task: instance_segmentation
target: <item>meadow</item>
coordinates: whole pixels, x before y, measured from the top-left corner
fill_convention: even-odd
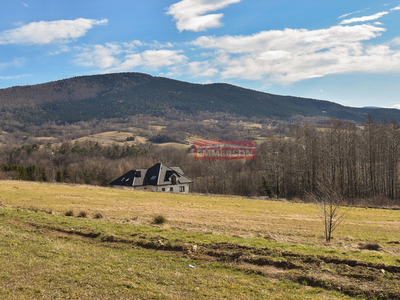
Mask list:
[[[192,194],[187,195],[126,190],[82,185],[55,184],[19,181],[0,181],[0,299],[7,299],[239,299],[398,299],[400,295],[399,281],[400,269],[400,210],[357,207],[341,207],[346,218],[334,233],[332,243],[325,243],[319,205],[272,200]],[[165,221],[157,223],[156,216],[162,216]]]

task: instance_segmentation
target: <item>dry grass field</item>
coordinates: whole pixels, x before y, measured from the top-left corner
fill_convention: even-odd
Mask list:
[[[131,137],[134,135],[130,132],[108,131],[109,132],[98,133],[100,134],[95,134],[79,138],[73,141],[82,141],[80,142],[87,141],[98,142],[99,144],[104,145],[118,144],[122,145],[126,143],[131,145],[133,144],[137,144],[137,142],[133,141],[127,141],[127,138]]]
[[[136,135],[131,132],[107,131],[109,132],[105,132],[82,137],[71,141],[73,142],[78,141],[80,142],[89,141],[96,143],[96,142],[104,146],[112,145],[114,144],[122,146],[123,145],[133,145],[144,144],[148,142],[147,138],[142,136]],[[171,142],[169,143],[156,144],[160,146],[171,146],[184,149],[189,148],[187,144]],[[129,138],[134,136],[135,140],[133,141],[127,141],[127,138]],[[152,126],[155,127],[163,127],[161,126]]]
[[[344,207],[345,220],[334,233],[333,241],[327,245],[324,241],[320,207],[312,204],[230,197],[147,192],[85,186],[14,181],[0,181],[0,262],[4,267],[0,272],[0,299],[47,299],[64,298],[87,299],[322,299],[345,299],[354,297],[376,299],[398,299],[400,295],[399,281],[400,275],[400,210]],[[155,217],[161,215],[166,219],[165,223],[155,225]]]

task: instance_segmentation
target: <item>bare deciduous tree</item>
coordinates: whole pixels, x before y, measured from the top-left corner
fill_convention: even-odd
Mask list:
[[[318,192],[309,196],[318,204],[321,209],[321,213],[320,217],[322,221],[324,230],[325,242],[329,243],[333,237],[333,233],[339,226],[345,218],[346,214],[342,205],[343,201],[342,197],[337,193],[328,188],[324,187],[318,186]]]
[[[322,210],[322,218],[324,225],[325,240],[329,243],[331,240],[333,233],[343,220],[345,216],[341,209],[341,207],[335,200],[330,197],[322,199],[320,203]]]

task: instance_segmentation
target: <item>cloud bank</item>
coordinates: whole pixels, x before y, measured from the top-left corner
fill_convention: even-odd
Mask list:
[[[108,23],[107,19],[97,20],[80,18],[75,20],[62,20],[46,22],[45,21],[33,22],[15,29],[7,30],[0,33],[0,45],[13,44],[47,44],[55,42],[68,42],[73,39],[79,38],[85,35],[87,31],[96,25],[103,25]]]
[[[324,29],[315,30],[297,29],[274,30],[261,32],[247,36],[202,36],[185,45],[180,45],[181,49],[157,49],[157,43],[148,44],[137,41],[131,43],[98,45],[79,50],[83,53],[78,54],[76,62],[81,65],[98,68],[105,72],[124,71],[131,71],[140,68],[147,70],[158,70],[169,76],[214,77],[225,79],[243,79],[271,83],[289,84],[307,79],[322,77],[329,75],[362,72],[366,73],[379,72],[383,73],[400,71],[400,54],[398,38],[387,44],[378,45],[364,44],[363,42],[371,40],[381,35],[386,29],[367,24],[362,25],[344,26],[339,25]],[[197,51],[201,54],[190,58],[184,53],[185,46],[187,51]],[[149,47],[154,49],[141,50],[137,47]]]
[[[202,36],[185,44],[160,43],[156,41],[149,43],[136,40],[125,43],[112,43],[75,48],[76,54],[75,60],[77,64],[106,72],[149,70],[176,77],[189,76],[193,78],[203,77],[209,79],[213,77],[215,80],[228,79],[257,81],[264,84],[276,83],[285,85],[309,79],[323,77],[336,74],[365,73],[379,73],[400,72],[400,36],[384,44],[374,44],[372,40],[387,32],[380,22],[353,25],[352,23],[376,20],[388,14],[388,10],[377,14],[356,18],[342,19],[351,14],[342,15],[340,24],[328,28],[315,30],[299,29],[291,29],[262,31],[251,35]],[[221,15],[207,14],[241,0],[183,0],[169,7],[168,14],[173,15],[179,30],[189,30],[198,31],[220,25]]]
[[[332,74],[340,74],[356,72],[389,72],[393,70],[400,70],[400,52],[390,49],[387,45],[365,46],[361,42],[380,36],[385,29],[370,25],[359,25],[355,26],[336,26],[326,29],[316,30],[294,29],[287,29],[279,31],[265,31],[249,36],[227,36],[223,37],[203,36],[193,41],[191,45],[211,50],[216,54],[206,63],[219,70],[219,75],[223,78],[235,78],[283,83],[288,84],[312,78],[321,77]]]
[[[224,15],[222,13],[218,14],[207,14],[210,12],[218,10],[226,7],[231,4],[240,2],[242,0],[212,0],[214,1],[206,0],[184,0],[170,6],[168,9],[167,14],[172,15],[176,21],[176,25],[179,31],[187,30],[188,31],[203,31],[210,28],[213,28],[222,26],[221,19]]]

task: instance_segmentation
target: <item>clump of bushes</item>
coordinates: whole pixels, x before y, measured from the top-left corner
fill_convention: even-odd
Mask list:
[[[363,250],[368,250],[379,251],[383,249],[382,246],[377,243],[359,243],[358,245],[358,249]]]
[[[96,219],[100,219],[104,218],[104,215],[99,212],[95,214],[94,217]]]
[[[54,213],[52,209],[51,208],[47,209],[39,209],[39,208],[35,206],[30,206],[32,207],[27,208],[27,210],[32,211],[36,213],[40,212],[44,212],[48,214],[52,214]],[[1,207],[1,202],[0,205]]]
[[[66,213],[65,211],[65,216],[74,216],[74,211],[72,209],[68,210]]]
[[[87,216],[87,212],[85,211],[80,211],[78,215],[78,217],[82,218],[86,218]]]
[[[161,215],[157,215],[159,216],[155,216],[153,220],[153,224],[158,224],[158,225],[166,223],[167,221],[165,217]]]

